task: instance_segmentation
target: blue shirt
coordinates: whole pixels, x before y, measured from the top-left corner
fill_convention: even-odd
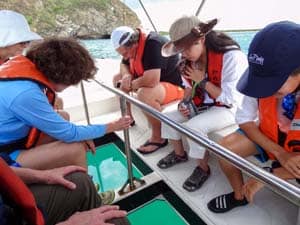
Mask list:
[[[66,142],[73,142],[92,139],[105,135],[106,125],[97,125],[79,126],[63,119],[60,115],[56,113],[51,105],[50,105],[46,96],[42,91],[41,86],[34,82],[21,80],[19,81],[0,81],[0,145],[9,143],[27,136],[28,133],[31,127],[35,127],[44,133],[58,140]]]

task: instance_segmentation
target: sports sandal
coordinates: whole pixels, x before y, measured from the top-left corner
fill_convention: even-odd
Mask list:
[[[176,155],[175,151],[173,151],[159,161],[157,164],[158,167],[162,169],[165,169],[173,166],[177,164],[182,162],[186,162],[188,159],[187,153],[185,152],[184,151],[184,156],[180,156]]]
[[[187,178],[183,185],[183,188],[188,191],[191,192],[198,190],[204,183],[208,178],[210,175],[210,167],[209,170],[207,172],[202,169],[198,165],[194,170],[190,177]]]
[[[248,204],[248,202],[244,196],[244,199],[240,200],[235,199],[234,194],[234,192],[232,192],[227,194],[221,195],[211,200],[207,205],[208,209],[213,212],[216,213],[223,213],[227,212],[236,207],[243,206]]]
[[[155,148],[154,149],[150,151],[146,151],[142,150],[139,148],[136,150],[142,154],[149,154],[154,152],[161,148],[166,146],[167,144],[168,146],[168,139],[164,139],[166,140],[162,143],[152,142],[151,143],[148,139],[141,147],[152,146],[150,145],[155,146],[157,147]]]

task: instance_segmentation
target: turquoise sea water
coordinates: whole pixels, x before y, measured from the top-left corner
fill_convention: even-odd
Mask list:
[[[93,56],[93,57],[98,58],[120,58],[120,56],[116,53],[111,44],[110,39],[98,39],[94,40],[86,40],[82,41],[83,43]],[[253,37],[256,33],[256,31],[243,31],[239,32],[227,32],[227,35],[228,34],[240,44],[242,51],[246,54],[247,54],[249,45]]]

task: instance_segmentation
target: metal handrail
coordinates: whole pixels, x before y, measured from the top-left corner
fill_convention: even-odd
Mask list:
[[[277,177],[270,173],[269,173],[250,162],[232,152],[213,141],[203,135],[194,132],[176,122],[175,122],[155,109],[128,95],[118,89],[109,86],[102,82],[96,80],[94,81],[104,88],[124,98],[129,102],[135,105],[153,116],[163,122],[167,124],[188,137],[199,144],[203,145],[208,148],[211,152],[215,153],[219,157],[225,159],[238,168],[242,170],[251,176],[256,178],[266,184],[275,192],[279,194],[284,197],[298,206],[300,206],[300,189],[284,180]]]
[[[153,28],[156,33],[158,31],[153,22],[145,7],[144,6],[143,2],[141,1],[143,0],[139,0],[139,2],[145,13]]]
[[[199,6],[195,14],[195,16],[198,16],[204,5],[206,0],[202,0],[202,1]]]

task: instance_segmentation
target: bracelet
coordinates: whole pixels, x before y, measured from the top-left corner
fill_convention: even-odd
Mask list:
[[[199,86],[202,90],[205,90],[206,83],[209,81],[208,78],[204,78],[204,79],[200,81]]]

